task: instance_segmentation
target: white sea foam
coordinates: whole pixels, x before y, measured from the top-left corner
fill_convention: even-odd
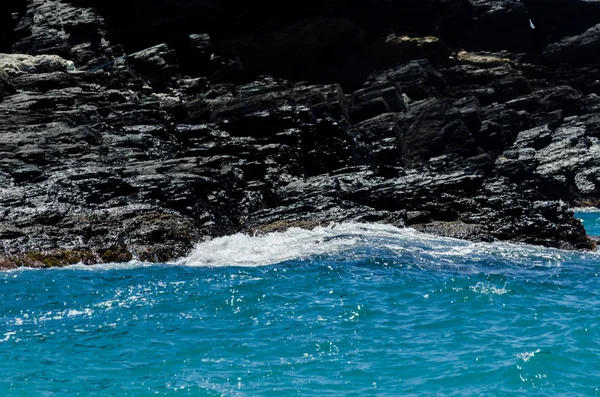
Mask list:
[[[232,266],[251,267],[271,265],[292,260],[307,260],[318,256],[341,257],[347,259],[367,259],[377,255],[403,260],[424,259],[429,263],[436,263],[441,266],[446,265],[492,260],[498,260],[530,266],[558,267],[578,255],[598,256],[600,253],[580,253],[529,245],[498,242],[492,243],[476,243],[458,239],[441,237],[418,232],[411,228],[400,228],[389,225],[356,223],[338,223],[323,227],[317,227],[311,230],[292,228],[285,231],[253,236],[239,233],[198,243],[189,255],[174,262],[170,265],[197,267],[215,267]],[[131,269],[154,266],[155,264],[135,260],[125,263],[113,263],[90,266],[79,264],[63,268],[69,270],[101,271]]]
[[[150,263],[137,260],[130,260],[132,261],[121,263],[107,263],[91,265],[87,265],[80,263],[62,268],[54,268],[51,270],[59,270],[63,269],[70,270],[79,270],[96,271],[119,270],[135,269],[138,268],[155,266],[155,264]]]
[[[208,266],[212,267],[229,266],[257,266],[274,264],[293,259],[302,259],[312,256],[323,254],[332,254],[356,246],[359,240],[374,234],[389,234],[396,233],[401,230],[390,226],[378,225],[368,225],[348,223],[315,228],[311,230],[296,228],[291,228],[283,232],[275,232],[257,236],[251,236],[244,234],[237,234],[219,238],[198,244],[189,256],[180,260],[176,264],[188,266]]]
[[[71,318],[74,317],[83,315],[90,316],[94,313],[94,311],[88,308],[86,308],[82,310],[81,311],[72,309],[68,311],[66,315]]]
[[[371,252],[357,253],[361,248],[383,249],[401,254],[409,252],[427,252],[449,256],[464,255],[466,246],[474,244],[463,240],[435,236],[418,232],[411,228],[398,228],[390,225],[355,223],[340,223],[322,227],[317,227],[311,230],[292,228],[282,232],[275,232],[257,236],[239,234],[218,238],[198,244],[190,255],[176,262],[177,265],[197,267],[204,266],[211,267],[234,266],[249,267],[271,265],[290,260],[301,260],[320,255],[333,255],[345,253],[349,255],[348,259],[357,259],[371,257]],[[477,248],[466,248],[471,252]]]
[[[600,212],[600,208],[594,207],[574,207],[576,208],[572,208],[570,209],[574,212],[585,213],[595,213]]]
[[[15,278],[20,272],[37,271],[55,271],[76,270],[97,271],[120,270],[134,269],[139,268],[156,266],[156,264],[137,260],[132,260],[128,262],[118,263],[106,263],[90,265],[79,263],[62,267],[56,267],[45,269],[30,267],[21,267],[10,269],[0,271],[2,273],[15,274]]]
[[[506,285],[500,288],[489,284],[489,283],[478,282],[473,286],[468,287],[470,290],[476,293],[487,295],[503,295],[505,294],[510,291],[506,289]]]
[[[410,228],[399,228],[389,225],[353,223],[341,223],[309,230],[294,228],[281,232],[275,232],[257,236],[239,234],[218,238],[198,244],[190,255],[177,261],[177,265],[197,267],[245,266],[249,267],[270,265],[296,259],[300,260],[323,255],[333,256],[341,254],[350,259],[369,258],[374,249],[386,250],[388,255],[401,257],[405,255],[418,256],[424,255],[441,263],[454,263],[462,258],[476,261],[491,257],[507,261],[536,266],[561,266],[570,256],[579,254],[561,250],[521,244],[501,243],[476,243],[457,239],[440,237],[418,232]],[[368,249],[361,252],[360,247]]]
[[[13,336],[17,333],[14,331],[10,331],[12,332],[7,332],[3,334],[4,336],[5,337],[0,339],[0,343],[5,342],[9,340],[10,340],[11,336]]]
[[[525,362],[530,361],[528,360],[535,356],[536,353],[540,353],[540,349],[537,349],[537,350],[530,352],[525,352],[517,354],[517,357]]]

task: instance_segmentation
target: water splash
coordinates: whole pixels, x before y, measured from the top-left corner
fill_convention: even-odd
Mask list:
[[[600,212],[600,208],[594,207],[574,207],[576,208],[571,208],[570,210],[576,213],[596,213]]]
[[[525,352],[517,354],[517,358],[521,359],[524,362],[528,362],[531,358],[535,356],[536,353],[540,353],[540,349],[537,349],[537,350],[530,352]]]
[[[198,243],[188,256],[161,266],[210,267],[252,267],[272,265],[288,261],[318,260],[325,257],[334,260],[338,258],[358,260],[380,258],[412,262],[414,266],[430,268],[460,267],[465,271],[474,270],[470,264],[486,261],[500,261],[526,267],[561,267],[564,263],[580,258],[599,257],[599,253],[582,253],[522,244],[514,244],[501,242],[487,243],[479,243],[421,233],[411,228],[402,228],[381,224],[347,223],[333,223],[325,227],[317,227],[311,230],[292,228],[285,231],[252,236],[239,233]],[[156,264],[133,260],[126,263],[113,263],[90,266],[79,264],[52,271],[71,270],[98,271],[125,270],[156,266]],[[9,272],[19,272],[25,270],[19,269]]]
[[[176,265],[196,267],[216,267],[231,266],[250,267],[271,265],[291,260],[303,260],[325,255],[332,257],[342,255],[346,258],[362,259],[379,255],[389,258],[425,257],[441,266],[448,263],[456,263],[459,258],[467,258],[471,261],[480,261],[490,258],[499,259],[505,262],[518,263],[523,266],[559,267],[573,256],[583,254],[544,247],[497,242],[493,243],[477,243],[451,238],[440,237],[418,232],[411,228],[399,228],[389,225],[354,223],[340,223],[308,230],[297,228],[255,236],[237,234],[199,243],[190,255],[175,262]],[[362,248],[369,247],[368,252]]]
[[[499,288],[495,286],[488,284],[490,283],[477,282],[474,286],[470,286],[469,289],[474,292],[485,295],[503,295],[511,291],[506,288],[506,283],[503,287]]]

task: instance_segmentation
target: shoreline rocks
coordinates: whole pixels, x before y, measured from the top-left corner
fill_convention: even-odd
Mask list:
[[[183,23],[166,40],[131,52],[132,45],[146,42],[140,36],[125,37],[131,29],[151,30],[174,21],[166,9],[163,19],[155,13],[161,1],[147,8],[148,18],[118,28],[116,2],[35,0],[17,12],[11,54],[0,55],[5,74],[0,75],[0,268],[19,266],[42,267],[129,260],[166,261],[186,255],[198,240],[239,232],[266,232],[301,225],[305,227],[344,221],[390,223],[440,235],[480,241],[512,241],[570,249],[593,249],[595,245],[569,210],[570,205],[599,202],[600,194],[600,65],[544,64],[539,58],[543,48],[554,48],[552,43],[535,43],[530,29],[519,33],[528,37],[520,48],[507,46],[510,38],[489,31],[489,27],[515,22],[529,28],[529,2],[462,1],[449,8],[432,0],[412,9],[413,18],[434,18],[417,33],[406,20],[390,27],[406,30],[386,31],[385,7],[407,7],[411,1],[393,1],[361,16],[347,14],[335,2],[307,3],[297,17],[282,13],[271,25],[254,30],[262,17],[242,16],[242,25],[227,33],[208,20],[205,31],[189,32],[192,15],[179,14],[190,5],[182,0],[175,19]],[[278,46],[298,42],[313,33],[322,38],[301,48],[312,69],[307,75],[298,61],[289,62],[276,53]],[[342,46],[331,53],[345,55],[334,62],[322,52],[327,41]],[[231,17],[242,6],[228,1],[219,18]],[[455,29],[464,20],[477,37],[461,37]],[[577,47],[583,39],[559,37],[556,29],[549,37]],[[268,62],[275,77],[262,75]],[[208,0],[196,10],[214,7]],[[320,6],[332,6],[324,15]],[[256,47],[262,52],[248,55]]]

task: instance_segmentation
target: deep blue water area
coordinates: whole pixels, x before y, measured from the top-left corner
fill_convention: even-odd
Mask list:
[[[539,247],[501,243],[485,244],[428,236],[411,230],[379,225],[343,224],[308,231],[297,229],[256,237],[235,235],[199,244],[190,256],[172,264],[150,265],[137,262],[89,267],[79,265],[62,269],[1,271],[0,276],[0,396],[154,396],[255,396],[316,395],[321,396],[526,395],[596,396],[600,385],[600,255],[595,252],[570,252]],[[600,227],[598,214],[577,214],[587,227]]]
[[[580,219],[583,223],[584,227],[585,227],[588,234],[594,236],[600,236],[600,212],[576,212],[576,218]]]

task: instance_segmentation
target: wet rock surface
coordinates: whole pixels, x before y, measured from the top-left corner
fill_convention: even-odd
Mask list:
[[[186,254],[198,240],[239,232],[269,232],[293,226],[308,227],[342,221],[391,223],[441,235],[481,241],[507,240],[571,249],[588,249],[594,246],[568,208],[600,201],[600,65],[580,62],[598,45],[589,13],[598,12],[589,1],[561,2],[560,9],[576,16],[586,10],[579,31],[571,21],[558,18],[558,1],[394,1],[345,6],[333,1],[303,3],[293,15],[288,10],[238,2],[148,1],[142,15],[129,20],[136,1],[124,8],[117,2],[34,0],[28,3],[15,1],[0,5],[0,16],[11,24],[1,25],[0,84],[0,267],[47,266],[131,260],[168,261]]]

